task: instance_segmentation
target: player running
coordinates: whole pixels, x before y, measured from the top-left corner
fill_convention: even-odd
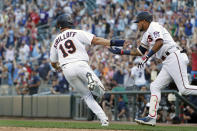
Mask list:
[[[73,22],[70,16],[66,15],[60,15],[57,19],[57,27],[61,30],[61,34],[57,35],[51,47],[50,54],[51,65],[58,71],[62,70],[65,77],[68,81],[71,86],[73,87],[79,92],[81,96],[85,101],[87,105],[97,116],[100,119],[102,126],[108,126],[109,123],[106,115],[102,109],[92,96],[92,93],[98,97],[102,97],[105,92],[105,89],[103,85],[99,79],[95,74],[88,64],[89,58],[87,53],[85,49],[85,45],[89,45],[94,44],[94,45],[115,46],[123,46],[125,42],[124,40],[109,40],[102,38],[94,36],[94,35],[81,30],[72,29],[73,27]]]
[[[149,114],[146,118],[135,119],[136,122],[140,124],[152,125],[153,126],[156,124],[157,112],[159,105],[159,104],[161,97],[161,89],[168,85],[173,79],[177,86],[180,93],[184,95],[193,94],[197,95],[197,86],[189,85],[189,83],[187,73],[187,65],[189,61],[187,56],[184,52],[179,50],[178,46],[172,38],[169,32],[162,26],[157,23],[159,22],[154,22],[152,21],[153,19],[152,15],[147,12],[142,12],[138,14],[137,19],[134,23],[138,23],[138,28],[140,31],[144,31],[143,38],[142,36],[141,44],[137,49],[129,50],[122,50],[118,48],[110,49],[109,50],[113,53],[115,54],[126,55],[141,56],[145,54],[148,49],[150,49],[148,53],[148,54],[143,57],[143,61],[138,65],[139,68],[143,67],[150,57],[154,55],[158,58],[162,60],[163,65],[161,70],[155,81],[152,82],[150,86],[151,95],[150,102]]]

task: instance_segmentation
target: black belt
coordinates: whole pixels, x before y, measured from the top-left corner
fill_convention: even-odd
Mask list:
[[[171,54],[167,51],[166,53],[165,51],[166,56],[162,56],[161,58],[163,61],[167,58],[166,57],[170,55]]]
[[[67,64],[63,64],[61,67],[61,68],[66,65]]]

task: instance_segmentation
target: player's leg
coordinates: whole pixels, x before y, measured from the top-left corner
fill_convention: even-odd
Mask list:
[[[102,124],[102,126],[108,126],[109,122],[108,124],[108,119],[106,115],[101,107],[96,101],[93,97],[92,94],[87,88],[86,84],[84,84],[84,82],[80,79],[74,79],[70,81],[69,81],[71,85],[71,86],[75,87],[80,85],[80,88],[84,90],[78,90],[80,93],[82,97],[87,105],[92,111],[92,112],[96,114],[96,115],[100,120]]]
[[[100,80],[93,71],[87,63],[85,70],[83,70],[83,75],[79,75],[81,76],[79,77],[85,81],[86,84],[87,82],[87,87],[89,88],[92,93],[93,94],[98,97],[101,98],[104,94],[106,90],[103,85],[101,81]]]
[[[74,87],[79,86],[80,84],[80,88],[84,89],[83,88],[85,89],[83,90],[76,90],[79,91],[82,97],[86,103],[89,108],[94,112],[101,121],[101,122],[107,120],[108,120],[108,119],[104,112],[100,106],[93,97],[91,92],[88,90],[86,90],[87,88],[83,81],[80,79],[74,79],[70,81],[69,81],[71,86]]]
[[[180,93],[186,95],[190,94],[197,95],[197,86],[191,85],[189,83],[187,72],[187,59],[188,59],[186,55],[184,53],[180,53],[179,51],[177,52],[176,52],[172,54],[173,66],[170,66],[168,69],[167,67],[168,71],[175,82]]]
[[[101,121],[103,127],[104,126],[108,126],[108,119],[104,112],[98,103],[96,102],[87,86],[88,82],[86,75],[84,72],[88,72],[88,65],[84,64],[86,63],[81,63],[79,62],[74,65],[65,67],[63,69],[64,76],[65,76],[71,86],[76,89],[77,92],[79,92],[81,96],[85,101],[87,105],[97,116]],[[73,72],[69,71],[72,70]]]
[[[108,126],[109,122],[108,124],[108,118],[105,113],[101,107],[96,101],[93,97],[91,92],[89,92],[88,95],[87,95],[83,97],[85,101],[88,106],[97,116],[100,120],[102,124],[102,126]]]
[[[135,119],[136,122],[140,124],[152,125],[153,127],[156,124],[157,112],[159,105],[159,103],[161,99],[161,89],[167,85],[168,84],[169,84],[172,79],[167,71],[163,68],[162,68],[159,74],[155,80],[155,81],[151,83],[150,87],[151,95],[150,101],[149,114],[147,117],[143,118]]]

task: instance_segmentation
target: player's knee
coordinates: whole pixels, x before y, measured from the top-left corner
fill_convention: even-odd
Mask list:
[[[179,89],[179,93],[181,93],[183,95],[188,95],[189,93],[188,89],[184,88],[183,87],[180,91]]]
[[[158,85],[153,82],[150,84],[150,91],[152,92],[156,92],[160,91],[160,89]]]

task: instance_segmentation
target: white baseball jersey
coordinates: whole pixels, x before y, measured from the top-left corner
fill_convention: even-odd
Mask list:
[[[148,29],[147,30],[144,34],[141,41],[143,47],[148,48],[146,49],[151,49],[154,45],[156,40],[161,39],[163,40],[163,45],[159,51],[155,54],[157,58],[161,59],[162,56],[165,56],[165,52],[177,46],[170,34],[166,29],[157,22],[151,22]]]
[[[70,63],[78,61],[89,61],[89,58],[87,52],[85,48],[85,45],[91,45],[91,42],[94,36],[94,35],[84,31],[80,30],[72,29],[68,29],[58,35],[57,36],[54,41],[51,47],[50,54],[50,60],[55,63],[55,62],[59,62],[61,67],[64,64]]]

